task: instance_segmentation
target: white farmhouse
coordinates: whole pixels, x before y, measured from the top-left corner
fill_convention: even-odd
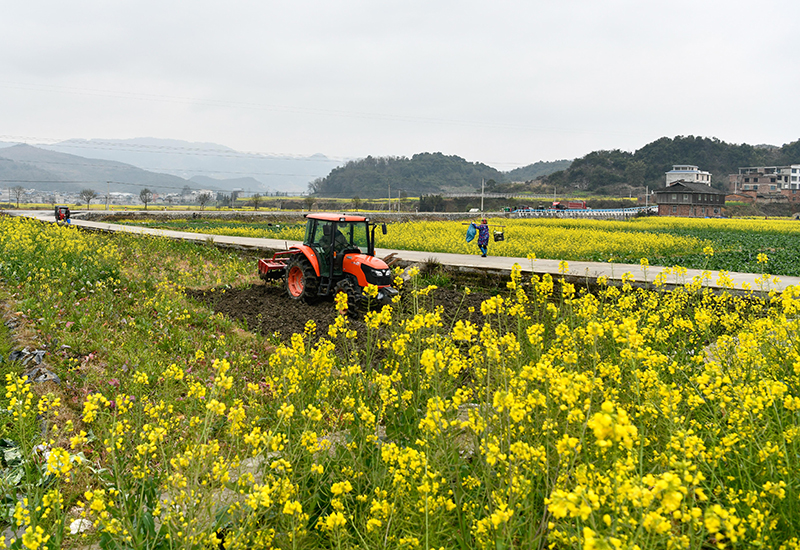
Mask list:
[[[673,169],[665,173],[666,175],[666,187],[677,181],[683,181],[687,183],[697,183],[711,186],[711,173],[706,171],[699,170],[698,166],[692,165],[673,165]]]

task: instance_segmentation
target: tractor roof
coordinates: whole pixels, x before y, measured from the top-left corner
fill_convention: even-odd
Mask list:
[[[305,215],[306,218],[326,221],[339,222],[360,222],[369,221],[369,219],[363,216],[332,213],[312,213]]]

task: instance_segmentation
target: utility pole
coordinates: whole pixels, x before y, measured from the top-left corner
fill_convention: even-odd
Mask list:
[[[391,192],[391,185],[389,182],[388,187],[388,201],[389,199],[388,206],[388,210],[390,214],[391,212],[391,197],[392,199]]]
[[[110,181],[107,181],[107,188],[106,201],[106,205],[105,210],[108,210],[109,208],[110,192]]]
[[[486,179],[482,178],[481,193],[481,213],[485,212],[484,211],[484,186],[485,180]]]

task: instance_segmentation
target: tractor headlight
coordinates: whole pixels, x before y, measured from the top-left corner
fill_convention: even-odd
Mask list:
[[[362,263],[362,269],[368,283],[378,286],[386,286],[391,284],[392,276],[391,269],[375,269]]]

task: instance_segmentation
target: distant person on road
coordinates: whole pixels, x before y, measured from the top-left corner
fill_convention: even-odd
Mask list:
[[[482,257],[486,257],[488,252],[489,234],[489,228],[488,223],[486,219],[482,219],[481,224],[477,226],[478,232],[478,246],[482,254]]]

